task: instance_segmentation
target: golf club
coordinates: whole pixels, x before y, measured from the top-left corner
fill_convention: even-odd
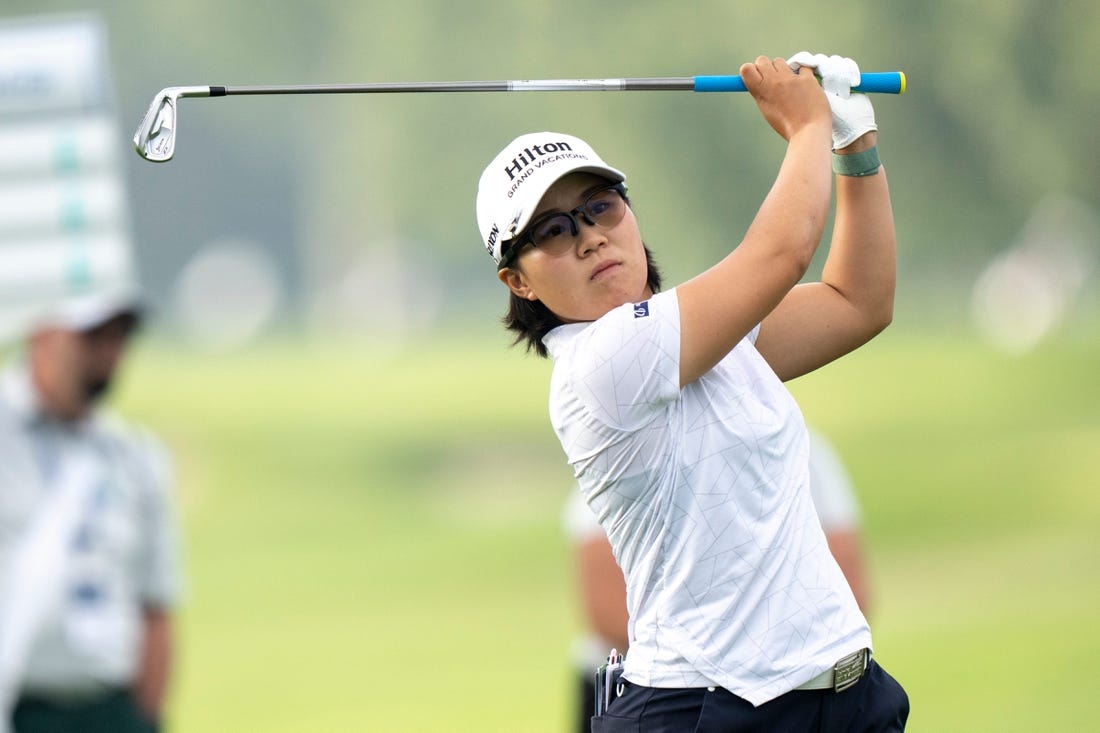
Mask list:
[[[216,97],[236,95],[335,94],[446,92],[577,91],[683,91],[706,92],[743,92],[747,90],[739,75],[719,75],[713,76],[602,79],[573,79],[433,82],[268,86],[184,86],[165,88],[156,95],[134,136],[135,149],[140,156],[152,162],[163,162],[172,158],[175,150],[179,99],[193,97]],[[864,72],[855,92],[904,94],[906,83],[904,72]]]

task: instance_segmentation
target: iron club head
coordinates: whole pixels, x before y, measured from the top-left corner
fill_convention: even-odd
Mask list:
[[[178,114],[177,109],[178,99],[187,97],[210,96],[210,87],[170,87],[162,90],[155,96],[147,112],[138,127],[133,139],[136,152],[145,159],[154,162],[164,162],[172,158],[175,148]]]

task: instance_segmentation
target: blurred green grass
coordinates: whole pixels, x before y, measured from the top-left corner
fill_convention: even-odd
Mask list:
[[[434,340],[382,350],[333,342],[285,340],[230,353],[194,352],[152,341],[142,344],[129,365],[118,408],[157,430],[176,454],[187,546],[188,598],[180,617],[179,666],[171,717],[175,731],[565,731],[572,689],[567,645],[578,624],[559,512],[571,480],[546,418],[547,363],[506,348],[503,339]],[[863,500],[874,591],[872,618],[878,658],[910,691],[913,731],[1087,730],[1100,720],[1094,680],[1100,649],[1100,545],[1097,541],[1100,426],[1095,384],[1100,352],[1096,339],[1066,339],[1018,359],[991,352],[966,333],[900,334],[893,329],[855,355],[791,384],[809,419],[832,437],[847,461]]]

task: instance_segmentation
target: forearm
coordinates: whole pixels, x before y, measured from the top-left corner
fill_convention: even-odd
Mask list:
[[[172,631],[170,615],[165,611],[149,609],[145,611],[145,627],[144,640],[137,679],[135,683],[135,697],[140,708],[151,720],[158,721],[162,715],[168,688],[172,662]]]
[[[822,275],[822,281],[839,292],[857,312],[868,330],[868,338],[887,326],[892,318],[896,276],[896,236],[887,178],[884,168],[880,167],[877,173],[860,177],[837,175],[837,202],[832,241]],[[870,148],[877,143],[877,133],[871,131],[839,153],[853,153]]]
[[[581,601],[589,625],[602,639],[611,644],[620,652],[626,653],[628,645],[627,631],[628,625],[628,615],[626,607],[626,589],[623,574],[615,560],[609,542],[603,537],[584,542],[577,548],[577,571]]]
[[[865,554],[862,547],[862,539],[858,529],[826,530],[826,537],[830,551],[843,573],[864,616],[870,616],[870,595],[868,579],[864,558]]]
[[[828,212],[831,188],[829,136],[827,127],[808,128],[791,140],[776,180],[751,225],[741,246],[765,246],[777,256],[789,258],[803,269],[795,281],[803,275],[820,242]]]
[[[681,319],[680,384],[688,384],[710,369],[722,358],[755,326],[768,316],[805,274],[821,239],[831,194],[829,126],[815,125],[791,139],[777,178],[743,240],[727,257],[705,272],[677,288]]]

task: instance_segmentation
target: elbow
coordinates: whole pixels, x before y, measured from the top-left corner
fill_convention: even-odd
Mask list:
[[[879,315],[877,319],[872,322],[871,327],[871,333],[872,337],[876,336],[884,331],[892,323],[893,317],[893,311],[891,307],[885,312]]]
[[[892,295],[870,311],[868,315],[867,321],[869,336],[871,339],[881,333],[892,323],[894,314],[894,300]]]
[[[856,298],[849,298],[848,302],[851,307],[853,317],[851,321],[852,334],[859,344],[866,343],[880,334],[892,323],[894,314],[894,304],[892,288],[889,293],[878,294],[874,297]]]
[[[808,273],[813,262],[814,256],[817,249],[811,246],[792,253],[790,258],[790,262],[796,275],[796,281],[800,280]]]
[[[862,287],[852,287],[853,301],[860,313],[868,338],[874,338],[893,323],[896,291],[896,278],[892,269],[865,280]]]
[[[776,271],[781,273],[785,281],[792,287],[802,280],[809,271],[813,261],[815,251],[812,247],[792,248],[777,254],[776,260],[773,264]]]

